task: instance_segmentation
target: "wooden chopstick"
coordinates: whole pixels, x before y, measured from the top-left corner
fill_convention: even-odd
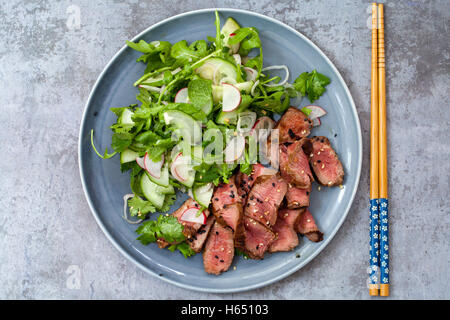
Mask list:
[[[370,231],[370,255],[369,294],[372,296],[378,296],[379,290],[378,274],[379,270],[379,209],[378,203],[379,193],[379,136],[378,134],[379,126],[378,107],[379,109],[378,92],[379,87],[378,80],[378,51],[377,16],[378,8],[376,3],[372,3],[372,41],[371,64],[371,112],[370,143]]]
[[[389,246],[388,223],[388,184],[387,161],[387,143],[386,120],[386,106],[385,83],[385,57],[384,34],[384,15],[383,4],[378,4],[378,31],[377,35],[378,49],[378,100],[379,106],[378,110],[379,114],[379,172],[380,224],[380,296],[389,296]]]

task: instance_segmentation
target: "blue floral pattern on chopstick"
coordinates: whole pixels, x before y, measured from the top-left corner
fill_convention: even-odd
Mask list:
[[[380,244],[380,220],[379,199],[370,199],[370,253],[370,277],[369,284],[378,284],[379,282],[378,278],[379,274],[379,261],[380,252],[379,248]]]
[[[380,229],[381,227],[380,234],[380,280],[382,284],[389,284],[389,237],[388,233],[389,229],[388,224],[388,199],[384,198],[380,198],[379,204],[380,214]]]

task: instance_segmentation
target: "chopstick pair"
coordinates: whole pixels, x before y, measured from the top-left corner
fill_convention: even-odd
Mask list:
[[[384,21],[383,4],[372,3],[372,48],[371,71],[371,127],[370,132],[371,136],[370,159],[370,264],[369,294],[372,296],[389,296],[389,246],[388,223],[387,158],[386,117],[385,84],[385,61],[384,38]]]

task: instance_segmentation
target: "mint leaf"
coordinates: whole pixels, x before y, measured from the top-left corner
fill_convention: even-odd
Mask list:
[[[212,83],[210,80],[202,79],[194,79],[189,82],[188,87],[188,95],[190,100],[198,109],[203,110],[211,110],[213,105],[212,92]]]

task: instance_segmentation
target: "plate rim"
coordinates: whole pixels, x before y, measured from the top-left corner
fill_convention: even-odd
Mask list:
[[[125,45],[113,55],[97,78],[90,92],[86,103],[84,107],[79,130],[78,149],[78,162],[81,181],[84,194],[91,212],[100,228],[107,238],[120,253],[146,273],[173,285],[186,289],[200,292],[213,293],[232,293],[252,290],[263,287],[279,281],[291,275],[301,269],[322,252],[334,237],[341,227],[347,216],[354,201],[355,196],[359,186],[362,164],[362,135],[359,117],[352,95],[346,83],[337,68],[333,63],[317,45],[304,35],[292,27],[283,22],[271,17],[258,13],[242,9],[228,8],[206,8],[181,13],[164,19],[148,27],[132,38],[130,41],[134,42],[148,32],[157,27],[175,19],[206,12],[223,11],[233,12],[250,15],[266,20],[279,25],[294,33],[313,47],[331,68],[337,76],[338,81],[342,84],[346,94],[350,101],[351,110],[356,121],[357,133],[357,144],[359,148],[357,165],[356,182],[351,195],[350,200],[346,205],[344,213],[339,220],[338,223],[327,239],[320,244],[313,254],[294,267],[269,279],[250,285],[225,289],[209,288],[181,283],[171,279],[160,277],[154,272],[139,262],[123,248],[119,244],[113,237],[101,220],[94,206],[87,190],[85,178],[83,171],[84,166],[81,160],[82,154],[82,134],[85,126],[88,108],[92,101],[94,94],[109,68],[126,49],[128,45]]]

